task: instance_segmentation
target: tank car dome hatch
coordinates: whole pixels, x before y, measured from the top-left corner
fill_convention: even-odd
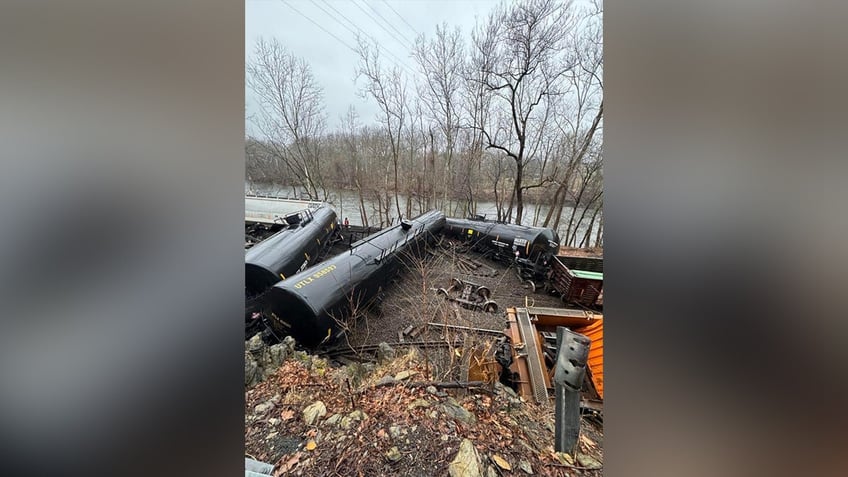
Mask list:
[[[302,221],[301,214],[298,212],[294,213],[292,213],[285,216],[285,222],[289,225],[296,225],[298,224]]]

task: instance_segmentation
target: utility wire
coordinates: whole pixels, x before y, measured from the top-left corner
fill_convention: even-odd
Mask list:
[[[374,22],[374,23],[384,31],[391,37],[405,48],[409,48],[409,46],[405,45],[404,42],[399,39],[372,15],[366,10],[358,3],[354,0],[350,1]]]
[[[411,45],[414,43],[408,39],[403,33],[396,29],[392,23],[385,19],[374,6],[370,3],[366,2],[366,5],[377,15],[391,28],[403,38]]]
[[[386,4],[399,19],[404,23],[418,36],[419,34],[415,28],[405,20],[405,18],[398,13],[386,0],[382,0],[384,4]]]
[[[344,19],[358,31],[355,31],[346,25],[334,15],[326,10],[314,0],[313,0],[313,4],[335,21],[356,36],[361,34],[374,40],[375,45],[385,53],[395,59],[388,58],[389,60],[398,67],[407,71],[407,73],[414,74],[412,70],[399,58],[383,47],[370,35],[369,35],[350,20],[346,18],[337,10],[325,0],[326,5],[336,12],[340,17]]]
[[[357,50],[349,45],[344,41],[334,34],[326,29],[316,22],[298,10],[285,0],[280,1],[309,21],[317,27],[331,36],[341,43],[350,50],[354,53],[358,54]]]

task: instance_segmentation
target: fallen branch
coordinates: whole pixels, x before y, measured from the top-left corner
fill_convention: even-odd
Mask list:
[[[428,322],[427,325],[430,326],[446,328],[451,329],[471,331],[482,333],[498,335],[502,335],[503,331],[496,330],[490,329],[479,328],[456,325],[450,325],[438,323]]]
[[[603,466],[595,467],[590,467],[576,466],[567,464],[559,463],[544,463],[544,465],[551,466],[564,467],[579,470],[599,470],[603,469]]]
[[[376,388],[388,386],[401,385],[412,388],[417,388],[433,386],[438,389],[461,389],[478,390],[490,395],[494,394],[490,387],[489,383],[482,381],[473,381],[461,382],[457,381],[449,382],[425,381],[421,382],[407,382],[399,380],[394,380],[375,384],[371,388]]]

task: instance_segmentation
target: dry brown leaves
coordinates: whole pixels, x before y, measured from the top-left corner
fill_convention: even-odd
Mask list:
[[[323,421],[335,414],[351,413],[351,395],[344,384],[344,368],[329,368],[321,377],[296,360],[287,361],[273,376],[246,393],[246,411],[251,413],[255,405],[266,401],[276,394],[293,398],[270,415],[279,416],[280,424],[272,429],[266,420],[246,421],[245,436],[247,451],[260,459],[278,464],[274,475],[406,475],[412,472],[441,476],[454,456],[462,438],[471,439],[485,464],[498,466],[502,475],[526,475],[515,465],[521,460],[529,462],[537,475],[601,475],[600,473],[564,468],[552,452],[553,435],[544,420],[552,418],[550,408],[528,404],[520,406],[510,405],[507,397],[469,394],[464,398],[455,397],[460,404],[476,416],[476,422],[468,424],[450,419],[439,407],[448,400],[427,393],[425,389],[400,384],[375,388],[369,387],[386,375],[395,375],[401,371],[420,371],[409,380],[423,379],[423,366],[407,355],[379,368],[364,380],[361,392],[354,395],[355,408],[367,414],[369,418],[355,423],[348,429],[323,425]],[[323,401],[329,412],[317,427],[307,428],[300,417],[303,408],[317,400]],[[299,442],[296,448],[271,447],[267,435],[273,431]],[[580,445],[600,460],[601,447],[592,436],[583,435]],[[397,463],[387,459],[386,454],[394,445],[403,457]],[[410,410],[407,406],[417,399],[426,399],[431,405]]]

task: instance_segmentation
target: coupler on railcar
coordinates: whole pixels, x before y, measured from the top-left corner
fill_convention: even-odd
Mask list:
[[[542,288],[547,288],[551,268],[549,255],[542,255],[538,256],[535,261],[520,257],[517,253],[514,262],[516,273],[523,287],[533,293]]]

